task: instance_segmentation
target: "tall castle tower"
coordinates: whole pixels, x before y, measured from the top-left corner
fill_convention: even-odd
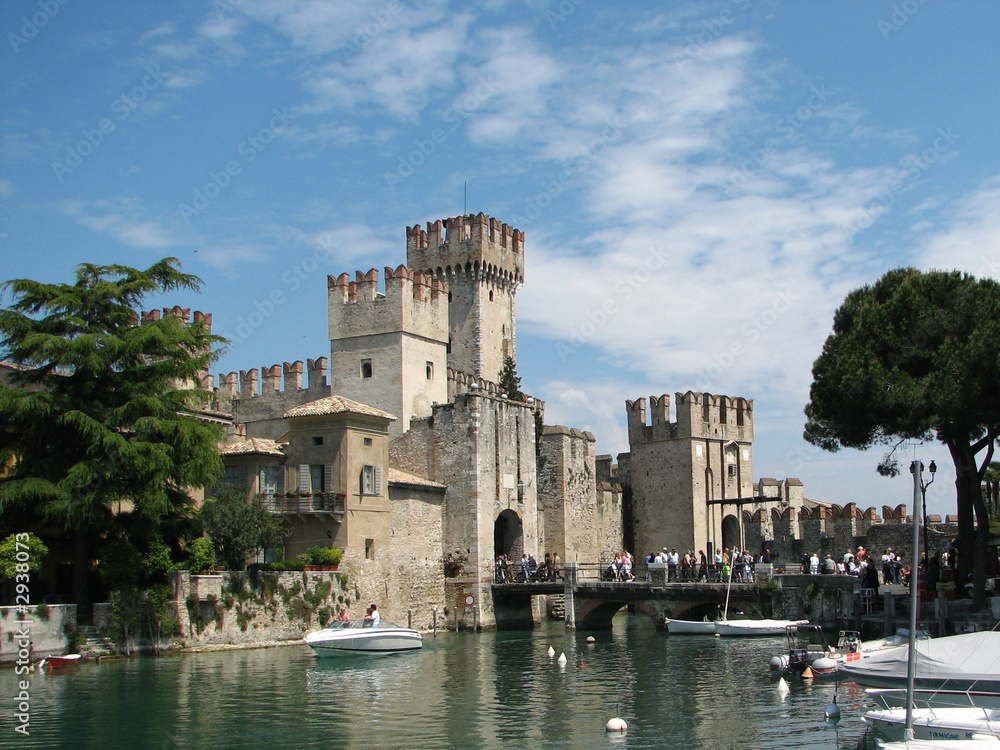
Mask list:
[[[676,422],[671,422],[669,395],[649,398],[651,424],[647,424],[647,400],[626,401],[630,455],[629,459],[637,553],[644,555],[665,546],[674,547],[681,553],[688,549],[709,551],[719,546],[725,537],[734,545],[742,541],[739,529],[727,528],[732,523],[738,524],[739,506],[724,501],[753,496],[753,400],[690,391],[676,394]]]
[[[407,266],[449,284],[449,368],[491,381],[497,380],[506,355],[516,359],[515,295],[524,281],[524,233],[483,214],[455,217],[427,224],[426,232],[418,225],[407,228]]]

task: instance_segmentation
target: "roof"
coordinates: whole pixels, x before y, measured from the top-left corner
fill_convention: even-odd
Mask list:
[[[220,449],[220,454],[225,455],[267,455],[283,457],[284,455],[280,445],[276,442],[272,440],[264,438],[250,438],[250,439],[228,444],[224,446]]]
[[[395,416],[370,406],[336,395],[331,395],[290,409],[283,414],[285,418],[309,416],[320,416],[336,414],[355,414],[382,418],[389,420],[396,420]]]
[[[414,475],[392,468],[388,468],[388,482],[391,484],[404,485],[433,490],[443,490],[447,489],[445,485]]]

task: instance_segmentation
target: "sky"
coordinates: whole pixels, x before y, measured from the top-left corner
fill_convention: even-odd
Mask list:
[[[199,2],[83,2],[79,0],[6,0],[0,11],[0,277],[70,282],[79,262],[146,267],[170,255],[203,280],[202,291],[150,300],[150,307],[178,305],[213,314],[214,331],[232,340],[214,374],[328,355],[325,276],[405,263],[405,227],[481,211],[526,232],[525,283],[517,297],[518,369],[524,391],[546,402],[546,422],[592,431],[600,454],[627,452],[624,400],[693,390],[754,400],[754,476],[802,479],[808,498],[866,508],[910,504],[913,483],[905,467],[915,456],[940,467],[927,496],[929,513],[955,513],[954,475],[947,452],[937,443],[905,448],[903,475],[887,480],[874,471],[884,450],[823,452],[801,439],[812,368],[845,294],[902,265],[1000,277],[1000,153],[997,147],[1000,2],[923,0],[830,2],[743,0],[676,2],[368,0],[211,0]]]

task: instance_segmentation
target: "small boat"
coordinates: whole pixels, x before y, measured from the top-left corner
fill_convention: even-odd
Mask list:
[[[369,627],[362,621],[347,622],[335,621],[323,629],[306,634],[304,640],[321,657],[341,656],[352,654],[386,654],[407,651],[422,649],[422,636],[418,631],[404,628],[385,621],[374,627]]]
[[[782,636],[786,635],[788,627],[794,626],[808,625],[808,620],[749,619],[743,620],[720,620],[715,623],[717,636]]]
[[[1000,733],[1000,710],[971,707],[956,708],[918,709],[912,711],[913,735],[915,739],[930,740],[970,740],[987,735],[997,737]],[[879,735],[891,741],[903,741],[907,715],[907,708],[892,708],[868,711],[864,716],[864,721],[873,726]]]
[[[780,654],[772,658],[769,665],[772,675],[788,672],[801,673],[808,665],[815,674],[827,674],[835,672],[841,664],[850,664],[867,658],[883,650],[908,645],[909,632],[901,628],[895,635],[861,642],[858,631],[841,630],[835,645],[828,645],[822,627],[816,624],[788,628],[788,655]],[[921,631],[917,637],[926,640],[929,635]]]
[[[49,656],[44,660],[46,668],[51,669],[62,668],[76,666],[82,657],[82,654],[70,654],[72,655],[54,656]]]
[[[711,621],[707,620],[697,621],[670,619],[666,619],[665,624],[668,631],[671,635],[687,634],[688,635],[714,635],[716,632],[716,621]]]

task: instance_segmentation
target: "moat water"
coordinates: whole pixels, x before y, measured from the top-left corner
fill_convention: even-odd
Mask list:
[[[187,748],[285,750],[309,748],[413,749],[420,748],[740,748],[855,748],[863,734],[864,696],[856,685],[817,680],[812,686],[792,679],[790,693],[782,700],[767,670],[770,657],[786,648],[784,639],[729,639],[671,636],[655,630],[647,617],[618,615],[611,633],[567,633],[561,623],[547,624],[531,632],[427,635],[422,651],[391,656],[319,661],[307,646],[176,655],[86,663],[64,672],[31,675],[29,736],[14,732],[18,675],[9,666],[0,670],[0,695],[5,703],[0,724],[0,748],[138,748],[154,750]],[[836,692],[843,716],[837,725],[825,721],[824,709]],[[626,720],[630,728],[624,736],[606,734],[605,723],[615,715]],[[546,654],[550,646],[568,658],[564,668]]]

